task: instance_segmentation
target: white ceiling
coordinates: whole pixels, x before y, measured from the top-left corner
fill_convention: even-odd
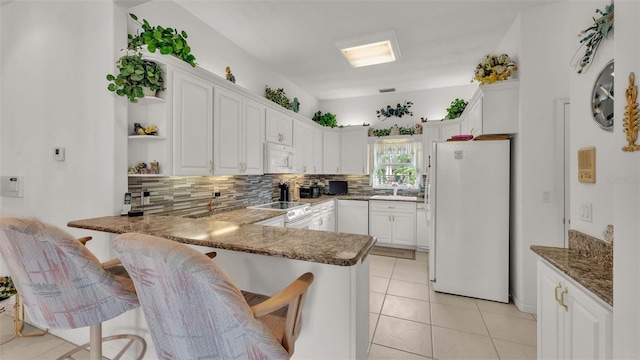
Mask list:
[[[496,49],[520,11],[525,8],[544,5],[554,1],[525,1],[515,0],[491,1],[425,0],[403,1],[397,0],[375,1],[316,1],[308,0],[286,1],[208,1],[176,0],[179,4],[239,46],[318,99],[322,100],[378,94],[378,89],[393,88],[400,92],[470,84],[475,66],[484,56]],[[352,68],[335,45],[335,41],[395,29],[402,57],[396,62],[360,68]]]

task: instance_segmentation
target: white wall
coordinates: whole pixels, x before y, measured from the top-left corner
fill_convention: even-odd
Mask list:
[[[115,40],[115,34],[124,39],[125,13],[110,1],[89,2],[15,1],[2,6],[0,35],[1,57],[0,160],[0,175],[23,175],[25,182],[24,198],[3,198],[0,204],[0,214],[38,219],[57,226],[77,236],[94,236],[88,246],[102,262],[111,258],[110,235],[67,228],[66,223],[71,220],[115,214],[120,211],[123,193],[127,191],[125,99],[116,97],[107,90],[106,74],[113,71],[117,52],[124,44]],[[76,330],[51,330],[55,334],[78,343],[88,342],[88,328]],[[53,161],[52,153],[54,145],[66,147],[66,162]],[[111,334],[117,330],[113,322],[104,326],[104,334]]]
[[[531,245],[563,246],[563,214],[559,205],[564,203],[564,194],[556,183],[558,178],[558,166],[556,162],[562,159],[555,146],[556,129],[555,99],[569,97],[568,65],[572,46],[567,43],[571,37],[566,25],[566,19],[569,12],[568,4],[555,4],[528,9],[522,12],[495,53],[506,53],[517,59],[520,84],[519,132],[513,140],[513,187],[511,249],[511,292],[514,302],[522,310],[536,313],[536,256],[530,249]],[[549,202],[543,202],[543,192],[551,193]]]
[[[613,359],[640,359],[640,346],[638,340],[640,336],[640,285],[637,278],[640,273],[640,221],[640,206],[638,202],[640,198],[640,154],[636,152],[632,153],[624,153],[619,149],[627,144],[622,125],[624,108],[626,101],[624,94],[629,83],[628,78],[630,72],[634,72],[636,77],[635,85],[640,84],[640,45],[637,41],[640,37],[640,4],[636,1],[617,1],[615,11],[615,72],[616,76],[615,89],[616,98],[614,128],[611,157],[605,160],[611,164],[611,172],[603,174],[603,180],[611,183],[612,193],[606,188],[600,191],[613,198],[613,223],[615,231],[614,262],[614,337],[614,348]],[[586,91],[581,95],[586,98]],[[597,173],[602,174],[599,168]]]
[[[146,19],[153,25],[169,26],[186,31],[188,35],[188,42],[199,66],[224,78],[225,74],[225,68],[229,66],[236,79],[237,84],[263,97],[266,85],[273,89],[283,88],[290,99],[297,97],[300,102],[300,114],[310,119],[318,109],[318,100],[298,87],[290,81],[278,74],[242,49],[192,15],[179,5],[171,1],[151,1],[128,10],[137,15],[139,20]],[[131,33],[135,33],[137,25],[129,20],[129,28]]]
[[[598,238],[603,238],[602,233],[608,224],[613,224],[613,183],[611,179],[615,163],[610,160],[617,151],[614,146],[614,133],[600,129],[593,120],[590,112],[591,106],[590,99],[594,81],[606,63],[614,58],[614,42],[617,31],[613,31],[608,41],[602,41],[600,46],[589,70],[580,75],[572,69],[571,74],[571,157],[572,161],[571,172],[571,212],[572,216],[571,227],[582,232]],[[596,146],[596,184],[578,183],[577,172],[577,150],[590,146]],[[583,29],[589,26],[596,7],[602,9],[608,2],[600,1],[573,3],[569,24],[571,29]],[[585,222],[579,218],[581,203],[592,203],[592,222]],[[622,112],[615,114],[615,121],[619,124],[622,118]],[[571,49],[577,49],[578,44],[577,37],[572,43]]]
[[[329,112],[335,114],[339,125],[361,125],[366,122],[375,128],[390,128],[395,124],[406,127],[419,123],[421,117],[427,117],[430,121],[443,119],[447,113],[446,109],[450,107],[451,102],[456,98],[469,100],[478,86],[477,82],[469,85],[445,88],[406,92],[388,93],[372,96],[343,99],[325,100],[320,101],[320,110],[325,113]],[[389,105],[395,108],[397,104],[404,104],[405,101],[411,101],[414,105],[409,109],[413,112],[413,116],[406,115],[401,118],[393,117],[383,120],[377,118],[376,111]],[[469,70],[471,79],[473,69]]]

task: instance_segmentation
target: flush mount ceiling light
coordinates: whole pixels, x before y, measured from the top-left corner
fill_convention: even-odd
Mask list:
[[[400,54],[394,30],[342,40],[335,43],[353,67],[361,67],[391,62],[400,58]]]

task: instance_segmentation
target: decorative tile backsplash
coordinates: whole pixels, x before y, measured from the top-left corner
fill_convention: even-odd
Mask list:
[[[140,194],[142,190],[150,191],[150,204],[144,206],[145,213],[149,213],[180,215],[196,214],[208,211],[210,202],[213,198],[214,187],[219,188],[221,196],[214,200],[214,211],[230,210],[279,200],[279,190],[276,185],[281,182],[296,182],[301,186],[309,185],[314,181],[326,183],[330,180],[348,180],[349,193],[360,194],[384,194],[390,191],[374,191],[369,184],[369,175],[280,175],[230,176],[146,177],[129,177],[128,191],[132,193],[132,206],[134,210],[143,209],[140,202]]]

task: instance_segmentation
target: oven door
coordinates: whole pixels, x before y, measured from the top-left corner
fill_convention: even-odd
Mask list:
[[[313,222],[314,216],[311,214],[308,215],[310,216],[306,216],[302,218],[295,219],[291,221],[285,223],[285,227],[295,228],[302,229],[310,230],[311,227]]]

